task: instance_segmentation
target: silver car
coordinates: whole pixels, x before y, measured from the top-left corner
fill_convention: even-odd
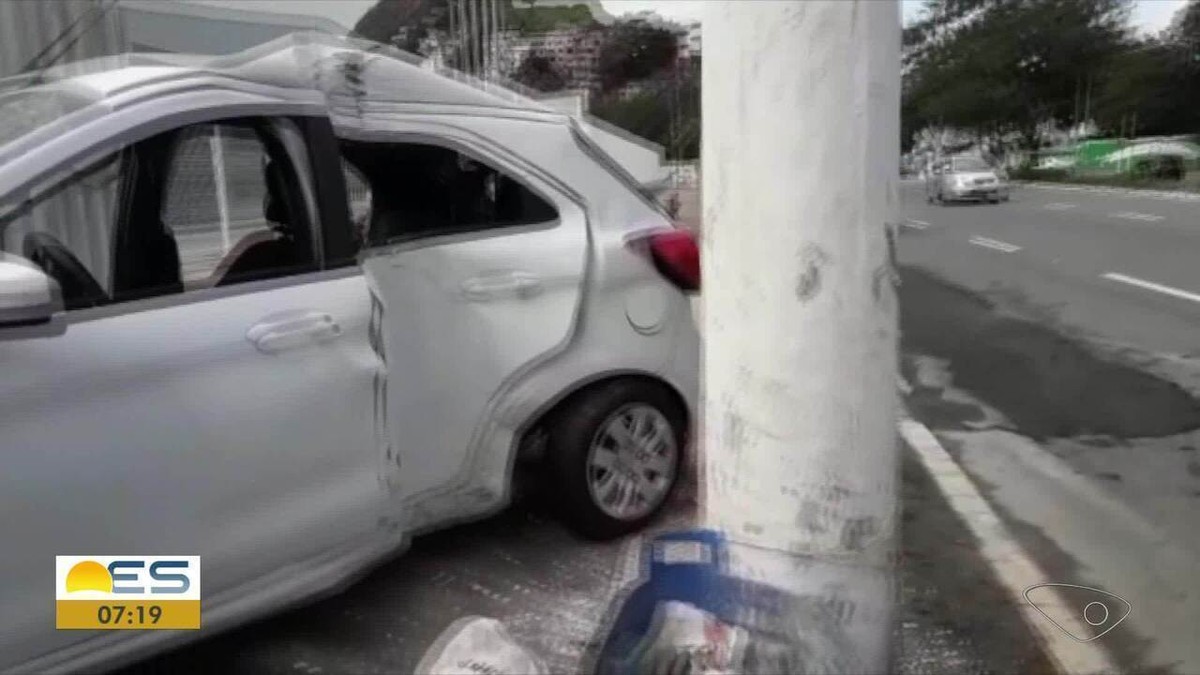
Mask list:
[[[613,537],[640,527],[662,507],[683,468],[696,413],[699,343],[688,300],[700,284],[698,248],[571,119],[508,91],[454,79],[343,39],[281,40],[235,57],[127,57],[103,59],[0,84],[0,513],[0,672],[88,671],[120,664],[332,591],[403,547],[414,533],[488,515],[505,506],[520,466],[537,467],[565,520],[588,537]],[[56,598],[107,592],[105,564],[92,562],[87,579],[56,576],[55,556],[177,556],[200,556],[202,630],[55,630]],[[96,620],[105,621],[149,621],[108,608]]]
[[[1010,196],[1010,186],[1004,171],[991,166],[982,159],[974,157],[956,157],[934,163],[926,177],[926,194],[928,202],[942,204],[951,201],[964,201],[968,200],[995,203],[1008,200]]]

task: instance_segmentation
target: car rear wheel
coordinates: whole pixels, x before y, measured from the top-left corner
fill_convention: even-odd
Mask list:
[[[678,479],[686,440],[686,413],[673,393],[663,385],[643,379],[617,379],[585,390],[568,401],[566,406],[550,425],[548,449],[552,475],[558,487],[565,518],[580,534],[593,539],[609,539],[640,529],[656,515],[667,501]]]

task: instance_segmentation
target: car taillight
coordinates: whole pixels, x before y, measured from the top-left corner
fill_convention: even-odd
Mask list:
[[[652,234],[647,237],[646,241],[649,252],[656,267],[661,274],[683,291],[699,291],[701,286],[701,273],[699,248],[695,238],[691,232],[681,229]]]

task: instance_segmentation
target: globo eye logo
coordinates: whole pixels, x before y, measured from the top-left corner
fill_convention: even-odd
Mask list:
[[[1131,604],[1115,594],[1098,589],[1079,585],[1059,583],[1045,583],[1031,586],[1024,591],[1025,600],[1044,617],[1074,640],[1081,642],[1088,642],[1098,639],[1115,628],[1129,616],[1132,610]]]

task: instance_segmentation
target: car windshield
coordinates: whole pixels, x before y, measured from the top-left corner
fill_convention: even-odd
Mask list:
[[[953,163],[953,171],[958,172],[988,171],[992,169],[987,163],[980,159],[974,158],[956,158]]]

